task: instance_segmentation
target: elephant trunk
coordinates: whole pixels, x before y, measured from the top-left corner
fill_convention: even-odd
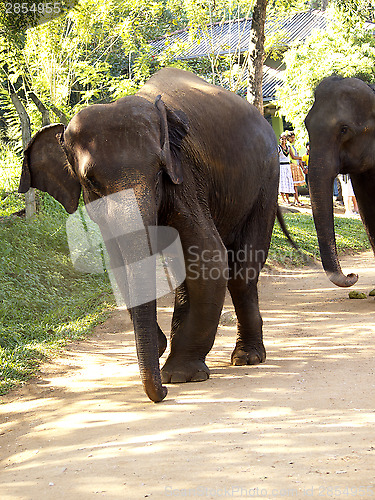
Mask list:
[[[102,224],[98,222],[102,232],[110,258],[110,266],[118,288],[131,316],[133,322],[140,373],[146,394],[153,402],[161,402],[167,394],[167,388],[162,386],[159,363],[158,332],[156,309],[156,260],[152,253],[149,240],[148,227],[156,225],[157,218],[154,197],[145,187],[141,189],[130,189],[110,195],[99,206],[103,213]]]
[[[134,307],[131,312],[134,328],[139,368],[142,382],[146,393],[150,400],[155,402],[159,402],[163,400],[167,393],[167,388],[162,386],[160,373],[158,347],[156,309],[156,300]]]
[[[127,235],[125,239],[119,246],[125,262],[129,262],[129,252],[132,260],[136,257],[135,270],[130,262],[127,273],[129,300],[128,306],[133,322],[140,376],[147,396],[154,402],[161,402],[167,394],[167,388],[162,386],[159,362],[158,337],[158,332],[156,308],[156,263],[150,247],[150,237],[148,231],[148,227],[156,225],[157,218],[152,196],[143,192],[143,196],[138,196],[137,201],[144,229],[132,235]]]
[[[311,147],[312,151],[309,163],[309,187],[314,220],[319,244],[320,253],[324,270],[331,282],[340,287],[350,287],[359,279],[356,274],[343,275],[338,258],[334,228],[333,203],[333,185],[336,175],[335,166],[337,162],[334,158],[320,157]],[[332,171],[327,175],[326,165],[330,165]]]

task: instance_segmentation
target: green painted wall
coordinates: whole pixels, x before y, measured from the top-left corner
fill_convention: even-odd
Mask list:
[[[276,135],[276,136],[278,140],[280,135],[283,131],[283,122],[281,117],[277,116],[272,116],[272,127]]]

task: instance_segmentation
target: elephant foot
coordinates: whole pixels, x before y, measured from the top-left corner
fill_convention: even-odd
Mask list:
[[[240,347],[236,346],[231,356],[231,364],[235,366],[252,365],[260,364],[264,362],[266,358],[266,352],[262,343],[260,346],[247,348]]]
[[[158,325],[158,349],[159,357],[161,357],[165,351],[167,346],[167,339],[163,332]]]
[[[173,358],[167,360],[161,371],[161,375],[162,383],[174,383],[197,382],[206,381],[209,377],[209,370],[207,366],[204,362],[199,360],[194,361],[180,360],[173,360]]]

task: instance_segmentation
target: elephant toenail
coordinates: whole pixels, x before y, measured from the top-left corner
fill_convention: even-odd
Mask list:
[[[186,381],[186,375],[185,375],[182,373],[173,373],[173,374],[170,379],[170,383],[185,383]]]
[[[190,381],[193,382],[198,382],[207,380],[209,377],[209,375],[205,372],[196,372],[198,373],[194,374]]]

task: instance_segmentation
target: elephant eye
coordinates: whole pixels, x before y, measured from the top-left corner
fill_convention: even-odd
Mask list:
[[[341,134],[344,135],[348,132],[349,127],[347,126],[342,126],[341,129]]]

